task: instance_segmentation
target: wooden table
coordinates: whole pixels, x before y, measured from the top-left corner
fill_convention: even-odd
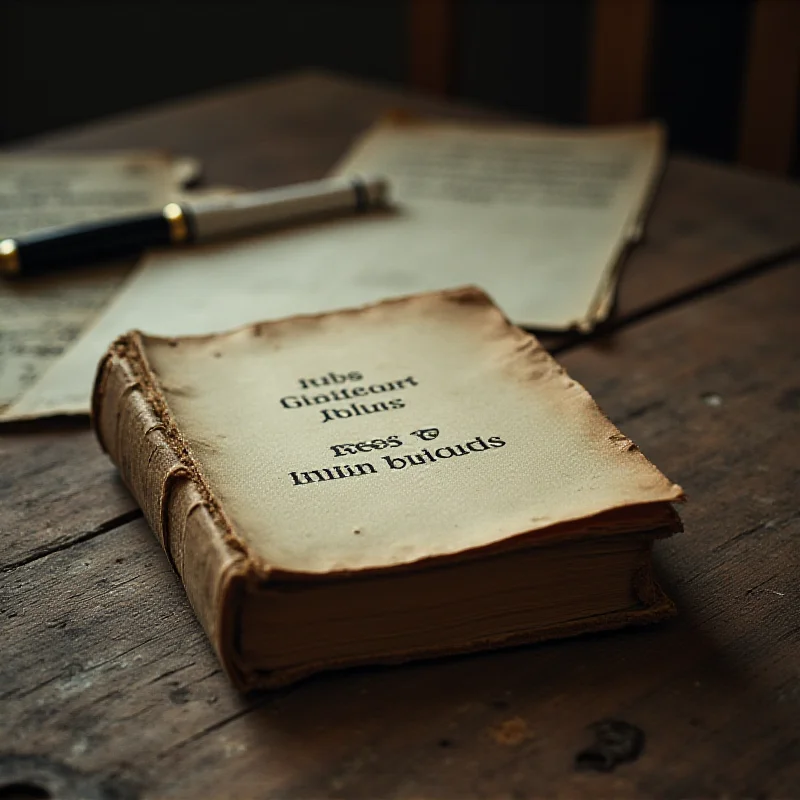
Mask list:
[[[800,187],[678,156],[671,160],[649,224],[648,239],[629,259],[614,321],[601,336],[550,342],[561,360],[615,421],[667,475],[684,486],[691,501],[683,511],[687,532],[657,546],[658,570],[681,612],[677,620],[654,627],[435,662],[324,675],[275,693],[243,697],[228,686],[175,577],[139,511],[85,427],[32,426],[0,432],[0,654],[0,787],[15,784],[24,797],[93,798],[185,797],[338,798],[723,797],[800,797],[800,509],[798,439],[800,412],[798,245],[800,241]],[[164,146],[202,158],[209,182],[256,187],[319,176],[332,166],[351,138],[386,108],[401,105],[460,116],[480,113],[321,74],[307,73],[168,106],[41,141],[35,146],[66,148]],[[586,726],[609,717],[641,727],[647,740],[641,757],[608,773],[577,770],[574,757],[592,740]]]

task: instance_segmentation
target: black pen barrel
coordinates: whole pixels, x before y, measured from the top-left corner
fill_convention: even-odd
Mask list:
[[[147,248],[163,246],[190,238],[185,216],[178,218],[179,206],[171,218],[168,214],[169,205],[164,211],[150,212],[122,219],[83,223],[40,230],[0,242],[0,271],[4,276],[23,278],[59,271],[81,264],[134,255]],[[179,220],[183,231],[175,224]]]
[[[8,278],[26,278],[89,263],[137,254],[147,248],[209,240],[327,216],[334,213],[361,212],[386,206],[388,197],[388,181],[380,176],[366,177],[336,177],[253,193],[245,193],[202,200],[192,204],[168,203],[162,210],[124,218],[105,220],[39,230],[18,237],[0,240],[0,276]]]

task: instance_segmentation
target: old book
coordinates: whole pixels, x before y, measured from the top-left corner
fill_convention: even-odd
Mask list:
[[[588,393],[549,356],[534,337],[514,326],[481,290],[469,287],[406,297],[345,311],[282,319],[209,336],[163,338],[132,332],[115,341],[99,367],[93,397],[93,420],[100,441],[120,469],[185,586],[189,598],[230,677],[241,688],[277,686],[326,668],[401,661],[524,643],[660,619],[674,612],[650,570],[652,542],[681,530],[672,504],[683,496],[600,411]]]

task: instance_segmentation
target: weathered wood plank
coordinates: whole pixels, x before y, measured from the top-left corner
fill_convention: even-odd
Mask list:
[[[113,467],[88,430],[56,428],[49,424],[45,429],[20,432],[0,431],[0,572],[54,550],[97,534],[119,522],[139,516],[138,506],[118,478]]]
[[[309,73],[187,101],[39,140],[39,148],[169,147],[201,157],[209,181],[255,187],[317,177],[332,167],[353,137],[386,108],[401,105],[423,112],[474,118],[483,112],[468,107],[424,99],[417,96],[316,73]],[[646,241],[633,251],[625,270],[616,311],[622,318],[639,313],[669,297],[691,292],[697,285],[725,276],[744,264],[800,243],[797,210],[800,206],[800,188],[794,185],[698,161],[676,158],[671,161],[653,208]],[[0,491],[0,568],[77,539],[135,508],[116,480],[114,471],[86,431],[57,434],[50,429],[10,434],[0,427],[0,452],[4,458]]]
[[[4,654],[0,667],[3,715],[0,719],[0,774],[24,752],[47,760],[24,763],[45,783],[66,768],[86,785],[135,796],[382,797],[555,796],[584,797],[792,796],[800,779],[800,680],[795,669],[800,654],[797,573],[800,563],[800,516],[796,497],[800,346],[796,310],[800,264],[794,263],[624,329],[607,342],[565,353],[564,363],[649,457],[686,488],[692,502],[683,511],[687,532],[658,547],[660,573],[682,612],[676,621],[652,628],[425,664],[326,675],[277,693],[242,699],[227,686],[163,556],[141,520],[16,568],[0,577]],[[585,726],[606,717],[620,718],[643,728],[647,742],[642,757],[608,774],[576,772],[573,757],[587,743]]]

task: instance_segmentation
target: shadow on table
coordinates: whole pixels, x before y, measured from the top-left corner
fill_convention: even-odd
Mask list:
[[[441,661],[327,674],[275,693],[250,696],[253,710],[208,736],[187,756],[202,783],[203,764],[223,744],[234,751],[225,769],[238,793],[280,791],[282,796],[419,797],[517,796],[594,793],[685,796],[726,793],[752,794],[772,783],[781,787],[781,762],[769,756],[791,745],[792,710],[764,670],[749,668],[739,642],[716,640],[705,633],[710,620],[725,609],[693,609],[685,604],[666,569],[666,584],[682,608],[679,618],[661,625]],[[645,732],[644,755],[608,775],[577,770],[574,756],[589,742],[588,725],[609,718],[634,724]]]

